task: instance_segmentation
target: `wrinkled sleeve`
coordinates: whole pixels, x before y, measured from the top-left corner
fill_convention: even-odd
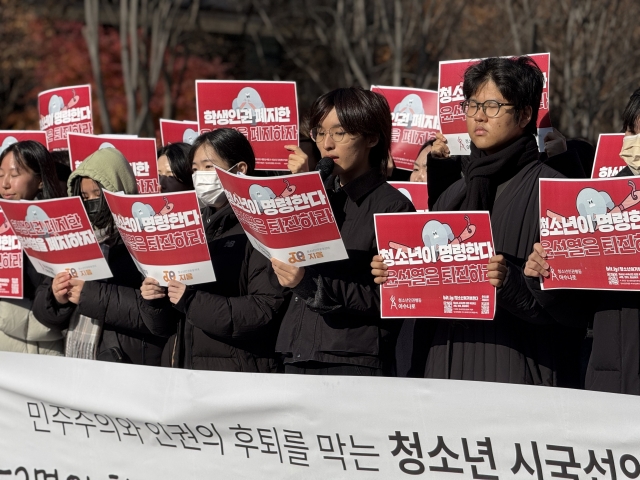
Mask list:
[[[33,313],[38,321],[48,328],[62,330],[68,328],[71,317],[77,305],[70,302],[66,304],[59,304],[53,295],[51,286],[53,279],[48,276],[37,288],[33,304]]]

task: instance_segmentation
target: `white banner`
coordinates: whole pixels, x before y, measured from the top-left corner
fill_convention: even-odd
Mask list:
[[[334,377],[185,371],[0,352],[0,477],[24,479],[219,479],[403,479],[416,475],[436,479],[613,479],[636,478],[640,475],[640,401],[637,397],[537,387],[490,383],[386,378]]]

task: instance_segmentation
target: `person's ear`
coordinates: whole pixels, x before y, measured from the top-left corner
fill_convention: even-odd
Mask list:
[[[237,172],[239,172],[245,175],[247,174],[248,170],[248,166],[246,162],[242,161],[238,163],[236,167]]]
[[[532,110],[531,106],[526,106],[522,112],[520,113],[520,117],[518,123],[519,127],[524,129],[529,123],[532,117]]]
[[[372,137],[368,137],[367,147],[370,148],[372,148],[378,144],[379,140],[378,136],[370,136]]]
[[[38,186],[38,191],[42,191],[43,189],[43,183],[41,180]]]

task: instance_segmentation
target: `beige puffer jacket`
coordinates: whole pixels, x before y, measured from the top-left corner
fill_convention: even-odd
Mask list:
[[[0,299],[0,351],[5,351],[62,356],[64,349],[64,336],[62,332],[45,327],[35,317],[31,309],[32,301],[27,298],[22,299]]]

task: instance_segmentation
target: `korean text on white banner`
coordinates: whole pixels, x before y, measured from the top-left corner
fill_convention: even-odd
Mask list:
[[[623,145],[624,133],[616,133],[612,134],[600,134],[598,140],[593,167],[591,174],[591,178],[606,178],[615,177],[626,165],[620,154]]]
[[[542,289],[566,288],[572,289],[623,290],[640,291],[640,179],[633,177],[583,180],[579,179],[540,179],[540,241],[547,254],[547,261],[551,268],[550,277],[543,279]]]
[[[491,226],[488,211],[469,212],[443,212],[375,214],[374,218],[378,248],[380,254],[389,268],[387,281],[381,285],[381,318],[440,318],[492,320],[495,314],[496,290],[489,282],[487,275],[487,266],[494,252]]]
[[[194,191],[147,195],[131,195],[117,194],[103,191],[120,234],[138,268],[145,277],[152,277],[165,287],[170,280],[176,280],[189,285],[216,281],[196,196]]]
[[[32,264],[39,273],[52,277],[61,272],[68,272],[73,277],[85,280],[95,280],[112,277],[112,273],[103,255],[80,197],[33,201],[14,201],[0,200],[0,206]]]
[[[439,100],[438,107],[441,129],[447,140],[451,155],[469,155],[471,142],[466,125],[466,116],[462,109],[461,103],[465,100],[463,92],[463,85],[464,73],[467,68],[481,61],[478,59],[466,59],[464,60],[441,61],[439,65]],[[537,122],[538,134],[538,143],[540,151],[544,151],[544,136],[552,130],[549,112],[549,87],[550,53],[541,53],[528,55],[535,62],[542,72],[544,77],[544,85]]]
[[[430,90],[411,88],[381,86],[373,85],[370,90],[382,94],[387,100],[390,107],[392,119],[392,132],[391,153],[397,168],[411,171],[414,163],[423,144],[429,140],[434,139],[436,134],[440,129],[438,114],[438,92]]]
[[[0,156],[6,148],[15,143],[28,140],[36,141],[46,147],[47,147],[47,138],[45,132],[40,131],[18,130],[20,131],[12,130],[0,130]]]
[[[68,137],[68,144],[71,166],[71,170],[77,169],[81,162],[89,156],[99,150],[105,148],[115,148],[120,151],[132,167],[137,183],[138,193],[145,194],[159,192],[156,142],[156,138],[138,138],[134,136],[114,135],[103,135],[99,136],[76,134],[71,133]]]
[[[49,151],[67,149],[67,137],[70,132],[89,134],[93,134],[92,97],[90,85],[80,85],[53,89],[42,92],[38,95],[38,109],[40,117],[40,129],[46,133]]]
[[[160,119],[160,124],[161,144],[165,146],[172,143],[182,143],[193,144],[198,135],[198,125],[197,121],[180,121],[164,119]]]
[[[18,238],[0,209],[0,298],[15,298],[19,299],[23,298],[23,253],[21,245]]]
[[[285,145],[298,145],[298,112],[296,82],[272,81],[253,81],[197,80],[196,85],[196,98],[199,134],[220,128],[233,128],[246,136],[255,152],[257,170],[287,170],[289,151],[285,149]]]
[[[0,469],[7,478],[160,480],[213,478],[243,480],[334,479],[391,480],[413,478],[476,480],[635,479],[640,475],[640,431],[633,419],[640,418],[640,403],[635,396],[543,387],[469,381],[212,372],[157,368],[57,357],[0,352],[0,448]]]
[[[423,182],[388,181],[388,183],[406,196],[412,203],[417,211],[421,212],[424,211],[428,211],[428,191],[427,184]]]
[[[309,172],[301,174],[272,177],[251,177],[230,174],[221,169],[216,168],[227,197],[236,215],[253,246],[268,258],[273,258],[299,266],[309,265],[348,258],[327,194],[318,172]]]

